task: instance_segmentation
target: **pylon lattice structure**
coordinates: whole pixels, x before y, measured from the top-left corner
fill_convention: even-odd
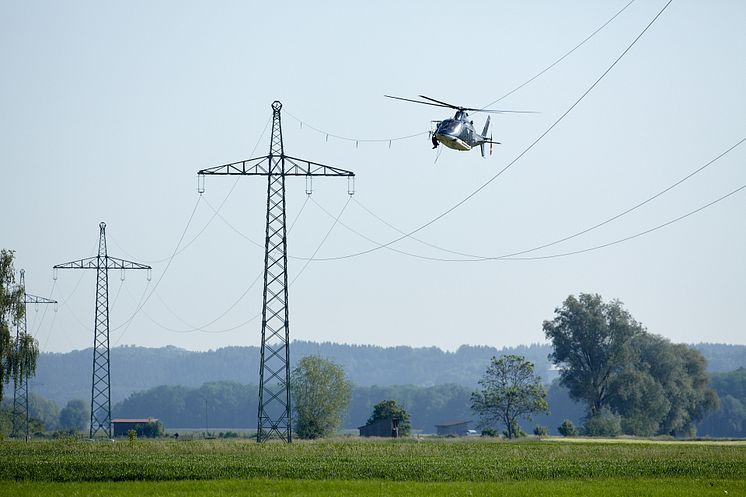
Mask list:
[[[27,442],[29,438],[29,381],[31,373],[24,361],[20,361],[17,372],[14,373],[14,393],[11,437],[18,438],[24,436]],[[27,318],[28,304],[57,304],[57,301],[28,294],[25,290],[25,270],[20,270],[19,285],[23,293],[25,310],[23,317],[18,323],[16,329],[16,339],[15,344],[17,357],[24,357],[22,348],[29,347],[31,338],[27,331]]]
[[[94,338],[90,430],[90,438],[95,438],[99,433],[111,439],[110,352],[108,286],[108,271],[112,269],[120,269],[123,275],[126,270],[144,269],[148,271],[148,279],[150,279],[151,266],[108,256],[105,231],[106,223],[100,222],[100,229],[98,256],[55,265],[53,269],[81,269],[96,270],[97,275],[96,296],[96,305],[94,327]]]
[[[272,104],[273,120],[269,155],[205,169],[198,171],[200,194],[204,192],[204,175],[239,175],[268,177],[267,194],[264,282],[262,319],[257,441],[262,442],[275,437],[292,443],[292,424],[291,419],[289,330],[285,182],[286,176],[301,176],[306,178],[306,190],[309,195],[313,176],[335,176],[348,177],[348,194],[353,194],[354,172],[285,155],[281,124],[281,103],[275,100]]]

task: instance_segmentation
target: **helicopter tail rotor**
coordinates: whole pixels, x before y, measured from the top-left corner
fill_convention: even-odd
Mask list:
[[[487,133],[489,128],[490,122],[490,117],[488,114],[487,119],[485,125],[483,129],[482,136],[485,140],[486,141]],[[483,143],[480,143],[480,148],[481,154],[483,158],[485,157],[484,144],[486,142],[481,142]],[[492,140],[491,136],[489,140],[490,146],[490,155],[492,155]]]

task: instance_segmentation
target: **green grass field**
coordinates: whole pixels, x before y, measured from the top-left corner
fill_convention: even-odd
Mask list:
[[[746,442],[691,442],[550,440],[510,442],[484,439],[442,440],[362,440],[353,438],[314,442],[256,444],[247,440],[101,442],[68,441],[0,442],[0,496],[48,495],[262,495],[463,495],[570,496],[695,495],[746,496]]]

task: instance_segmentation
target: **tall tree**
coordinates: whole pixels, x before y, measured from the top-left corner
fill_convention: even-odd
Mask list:
[[[627,434],[648,436],[656,433],[678,436],[687,436],[695,434],[695,425],[719,405],[717,394],[709,386],[709,378],[705,370],[705,361],[700,352],[682,344],[674,344],[665,338],[653,334],[645,333],[635,337],[627,343],[629,359],[623,372],[611,383],[610,404],[615,411],[623,416],[622,427]]]
[[[68,401],[67,405],[60,411],[59,420],[59,425],[61,429],[79,432],[84,431],[87,427],[90,417],[90,411],[85,401],[77,399]]]
[[[335,434],[341,425],[343,417],[350,403],[352,386],[347,380],[341,367],[334,363],[317,356],[308,356],[301,359],[291,375],[291,391],[295,413],[295,433],[301,438],[312,439],[321,438]]]
[[[480,417],[482,426],[493,426],[500,423],[505,426],[508,438],[514,438],[519,428],[518,419],[524,417],[529,420],[534,414],[548,412],[549,408],[546,399],[546,393],[538,377],[534,373],[534,365],[521,356],[513,355],[507,355],[500,358],[493,357],[483,377],[478,383],[483,389],[472,394],[472,408]]]
[[[585,401],[588,405],[592,417],[608,404],[610,391],[609,386],[616,373],[623,369],[628,353],[627,342],[633,337],[643,333],[645,329],[630,316],[617,299],[606,304],[598,294],[580,294],[577,298],[571,294],[563,303],[562,307],[555,309],[555,318],[551,321],[544,321],[543,329],[547,338],[551,340],[554,348],[549,358],[561,368],[560,381],[563,386],[567,387],[573,399]]]
[[[11,339],[11,329],[15,329],[24,316],[25,310],[23,290],[15,282],[15,272],[13,263],[14,257],[14,251],[2,249],[0,253],[0,400],[2,400],[4,392],[4,386],[19,369],[18,357],[15,346],[15,341]]]

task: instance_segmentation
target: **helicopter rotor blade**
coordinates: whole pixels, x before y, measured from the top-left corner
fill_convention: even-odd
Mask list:
[[[423,95],[418,95],[422,98],[440,104],[443,106],[449,107],[454,109],[467,110],[462,107],[447,103],[447,102],[440,101]]]
[[[475,112],[496,113],[539,113],[535,111],[512,110],[490,109],[468,108],[454,105],[449,103],[428,97],[424,95],[419,95],[420,97],[454,109],[465,111]]]
[[[404,101],[439,107],[449,108],[464,111],[475,112],[492,113],[499,114],[504,113],[527,114],[535,114],[540,112],[533,111],[515,110],[491,109],[470,108],[458,106],[442,101],[440,101],[424,95],[419,95],[420,97],[430,101],[424,101],[400,97],[388,95],[384,95],[385,97]]]
[[[417,100],[400,97],[388,95],[384,95],[385,97],[399,100],[428,105],[440,107],[452,107],[448,105],[439,104]]]
[[[529,114],[536,114],[541,113],[536,111],[512,110],[485,109],[469,108],[461,108],[461,110],[473,112],[493,113],[497,114],[506,113]]]

